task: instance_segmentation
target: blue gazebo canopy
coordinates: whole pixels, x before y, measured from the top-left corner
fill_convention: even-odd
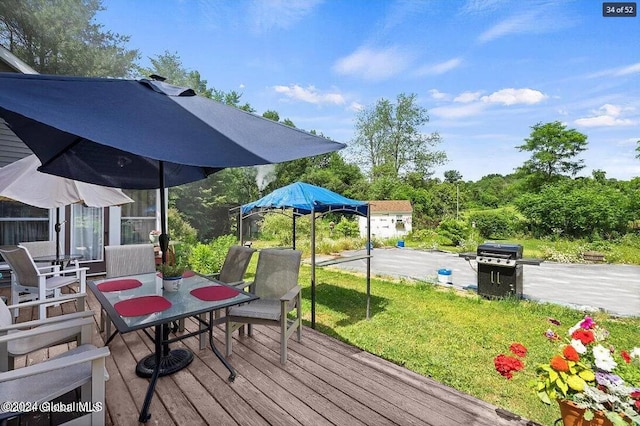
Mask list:
[[[296,217],[312,213],[311,240],[311,320],[312,328],[315,328],[315,298],[316,288],[315,269],[316,265],[315,256],[315,224],[316,212],[319,216],[331,212],[342,212],[367,217],[367,256],[353,256],[343,261],[366,259],[367,265],[367,276],[366,289],[367,299],[366,318],[369,319],[370,305],[370,261],[371,253],[370,232],[369,203],[350,199],[324,188],[301,182],[297,182],[276,190],[254,202],[240,206],[240,236],[242,244],[242,219],[257,213],[272,210],[282,210],[289,209],[293,211],[293,249],[295,249],[295,241]]]
[[[301,182],[297,182],[276,190],[258,200],[241,206],[241,213],[245,215],[255,210],[282,209],[293,209],[294,214],[299,215],[305,215],[309,214],[313,211],[319,213],[326,213],[332,211],[346,211],[363,216],[367,216],[368,203],[347,198],[341,195],[324,188]]]

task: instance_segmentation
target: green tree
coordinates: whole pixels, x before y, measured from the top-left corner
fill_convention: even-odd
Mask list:
[[[533,179],[534,186],[540,186],[545,183],[550,183],[562,176],[574,176],[584,167],[584,160],[576,158],[579,154],[587,149],[587,136],[574,129],[569,129],[559,121],[544,124],[540,123],[533,126],[530,137],[525,139],[525,143],[515,148],[532,153],[531,158],[518,170]]]
[[[448,170],[444,172],[444,181],[450,183],[456,183],[462,180],[462,175],[459,171],[455,170]]]
[[[571,180],[567,179],[558,183],[546,186],[538,193],[527,193],[516,199],[515,205],[526,218],[533,233],[539,237],[560,235],[571,238],[580,238],[596,236],[603,237],[614,237],[627,231],[629,222],[634,216],[630,196],[609,185],[600,184],[590,179],[578,180]]]
[[[417,105],[415,94],[407,95],[403,93],[397,96],[395,104],[383,98],[378,101],[375,106],[361,110],[356,117],[356,135],[352,144],[358,162],[369,170],[370,174],[375,178],[377,173],[390,173],[396,177],[415,171],[427,176],[432,175],[434,166],[443,164],[446,160],[446,153],[431,149],[442,141],[437,133],[425,134],[421,127],[429,121],[426,109]]]
[[[94,18],[97,12],[104,10],[101,0],[2,0],[0,4],[0,43],[8,48],[11,52],[41,73],[51,74],[93,76],[126,77],[131,75],[139,55],[137,50],[130,50],[125,47],[130,37],[103,30],[103,26],[95,23]]]
[[[207,81],[202,79],[199,72],[194,70],[190,71],[185,69],[177,52],[173,53],[166,51],[164,53],[150,58],[151,68],[137,67],[137,71],[140,77],[148,78],[152,75],[157,75],[165,78],[167,82],[177,86],[188,87],[192,89],[198,94],[212,99],[215,90],[207,87]]]

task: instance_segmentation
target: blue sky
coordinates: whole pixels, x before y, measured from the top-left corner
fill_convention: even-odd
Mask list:
[[[589,175],[593,169],[604,169],[609,177],[626,180],[640,175],[640,160],[635,159],[636,141],[640,139],[640,16],[622,18],[602,17],[602,1],[586,0],[424,0],[383,1],[379,0],[102,0],[106,10],[96,14],[96,20],[108,30],[131,37],[128,47],[140,50],[143,65],[148,65],[148,59],[168,51],[178,53],[185,68],[199,71],[209,86],[226,91],[235,90],[261,114],[267,110],[277,110],[281,118],[290,118],[299,128],[321,132],[332,139],[347,143],[354,137],[354,120],[357,109],[373,106],[379,98],[394,100],[399,93],[416,93],[419,104],[427,109],[430,119],[423,132],[439,132],[444,141],[438,146],[448,154],[449,162],[436,170],[436,178],[452,168],[461,172],[465,180],[476,180],[490,173],[510,174],[530,156],[516,149],[530,133],[533,124],[558,120],[588,136],[589,149],[581,156],[587,164],[582,174]]]

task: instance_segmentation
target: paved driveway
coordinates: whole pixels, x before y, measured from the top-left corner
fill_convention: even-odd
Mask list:
[[[640,316],[640,267],[627,265],[593,264],[567,264],[551,262],[544,262],[538,266],[523,265],[523,287],[524,297],[528,299],[558,303],[586,309],[602,309],[612,314],[623,316]],[[371,274],[435,281],[437,277],[437,271],[442,268],[451,269],[453,286],[462,289],[477,289],[476,261],[472,260],[468,261],[455,254],[433,251],[423,251],[404,248],[372,249]],[[366,272],[366,260],[358,260],[334,265],[342,269]],[[367,254],[364,250],[344,252],[343,256]]]

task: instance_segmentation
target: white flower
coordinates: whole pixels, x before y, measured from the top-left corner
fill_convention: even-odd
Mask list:
[[[631,358],[636,358],[640,359],[640,347],[634,347],[629,354]]]
[[[617,365],[611,354],[610,350],[606,348],[601,345],[596,345],[593,349],[593,354],[595,359],[595,363],[596,367],[607,372],[611,372]]]
[[[584,354],[587,352],[587,348],[585,346],[580,340],[576,339],[572,339],[571,342],[571,346],[575,349],[578,354]]]
[[[580,324],[582,321],[581,319],[581,321],[577,323],[577,324],[570,328],[569,328],[568,332],[569,336],[572,336],[575,331],[581,328]]]

